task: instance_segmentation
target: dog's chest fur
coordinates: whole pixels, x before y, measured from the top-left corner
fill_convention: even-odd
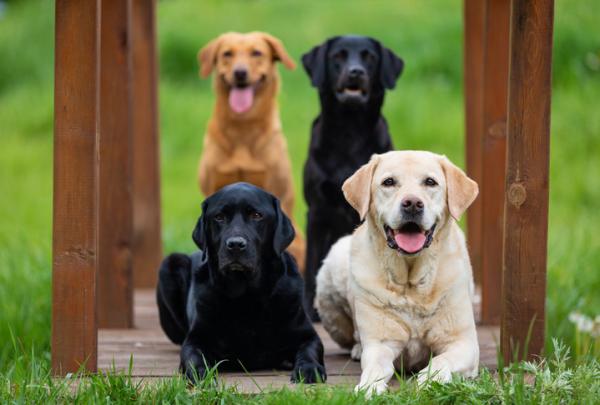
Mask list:
[[[370,307],[380,313],[382,318],[391,325],[390,330],[400,329],[406,339],[429,340],[428,334],[432,323],[446,322],[437,318],[440,306],[445,304],[444,299],[446,295],[443,290],[438,289],[436,277],[439,264],[436,257],[429,257],[427,261],[419,259],[412,262],[399,259],[397,253],[386,247],[380,248],[373,248],[369,257],[365,257],[364,250],[362,256],[353,255],[352,266],[361,266],[368,269],[368,264],[378,263],[378,268],[372,268],[367,272],[352,268],[352,280],[355,297],[364,302]],[[355,243],[360,244],[366,242],[360,238],[367,237],[366,233],[358,233],[358,239]],[[375,325],[367,325],[367,327],[378,327]],[[359,321],[359,328],[363,327]]]

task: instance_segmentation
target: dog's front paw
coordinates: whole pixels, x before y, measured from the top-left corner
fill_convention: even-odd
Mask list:
[[[358,393],[364,391],[366,399],[370,399],[373,395],[379,395],[385,393],[387,390],[387,384],[383,381],[377,381],[370,384],[364,384],[360,383],[354,388],[355,393]]]
[[[433,358],[429,366],[425,368],[418,373],[417,380],[420,387],[430,381],[435,381],[439,382],[444,383],[450,382],[452,378],[452,374],[450,366],[446,360],[441,358]]]
[[[325,382],[327,378],[326,372],[324,366],[317,363],[302,363],[295,366],[291,376],[291,381],[294,383],[299,383],[312,384],[316,383]]]
[[[207,372],[206,368],[201,366],[194,366],[189,364],[184,366],[182,364],[181,369],[183,373],[191,384],[197,384],[206,378]]]

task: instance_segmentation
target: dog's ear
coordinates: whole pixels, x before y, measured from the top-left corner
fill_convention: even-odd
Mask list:
[[[290,70],[294,70],[296,66],[295,62],[293,60],[287,52],[281,41],[277,38],[267,33],[261,33],[264,39],[269,45],[272,48],[274,60],[280,61],[286,68]]]
[[[311,84],[315,87],[321,89],[324,84],[326,79],[327,55],[328,49],[332,42],[340,37],[333,37],[330,38],[320,45],[316,46],[302,56],[302,62],[305,69],[311,80]]]
[[[458,221],[462,215],[477,197],[479,191],[477,183],[468,177],[463,171],[444,156],[441,156],[441,165],[445,173],[447,188],[447,203],[450,214],[454,219]]]
[[[192,234],[192,238],[195,243],[199,249],[205,252],[207,245],[207,238],[205,222],[204,218],[206,210],[206,199],[202,204],[202,214],[199,218],[195,227]]]
[[[218,49],[225,34],[223,34],[218,37],[214,39],[207,44],[198,52],[197,56],[198,62],[200,66],[200,77],[205,79],[210,75],[216,63]]]
[[[361,221],[364,220],[368,212],[371,198],[371,186],[373,175],[379,159],[379,155],[373,155],[368,163],[364,165],[343,183],[342,190],[345,197],[348,202],[359,214]]]
[[[380,54],[380,69],[379,73],[381,85],[386,89],[394,89],[397,80],[403,71],[404,65],[404,61],[391,50],[385,47],[377,41],[373,39],[379,48]]]
[[[281,255],[286,248],[291,244],[295,236],[295,231],[290,220],[281,208],[279,200],[275,197],[273,197],[273,203],[276,215],[275,223],[275,227],[273,239],[273,248],[277,256]]]

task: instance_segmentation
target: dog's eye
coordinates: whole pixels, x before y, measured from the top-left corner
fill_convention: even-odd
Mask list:
[[[391,177],[387,177],[389,178],[384,179],[382,183],[382,186],[386,187],[390,187],[395,185],[396,183],[395,179]]]
[[[437,186],[438,184],[435,179],[429,177],[425,179],[424,183],[425,185],[430,187]]]
[[[250,213],[250,217],[254,220],[259,220],[263,218],[263,215],[260,213],[256,211],[254,211]]]
[[[228,50],[224,52],[223,52],[222,56],[225,58],[228,58],[233,56],[233,52],[229,50]]]
[[[251,56],[254,57],[259,57],[263,55],[264,54],[260,51],[258,50],[254,50],[251,52]]]
[[[219,222],[223,222],[225,219],[225,215],[222,213],[217,213],[214,217],[215,221]]]
[[[370,60],[372,58],[372,54],[368,51],[367,50],[363,50],[361,53],[361,58],[366,61]]]
[[[342,50],[338,52],[334,55],[334,57],[337,61],[338,60],[342,61],[346,59],[348,55],[347,51],[346,50]]]

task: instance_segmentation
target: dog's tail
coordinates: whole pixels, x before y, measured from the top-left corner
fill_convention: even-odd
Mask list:
[[[175,253],[166,257],[161,264],[159,271],[159,279],[157,289],[157,301],[159,312],[160,323],[163,330],[172,342],[178,344],[182,344],[188,331],[189,325],[186,311],[188,292],[190,287],[191,279],[192,261],[188,255]]]

